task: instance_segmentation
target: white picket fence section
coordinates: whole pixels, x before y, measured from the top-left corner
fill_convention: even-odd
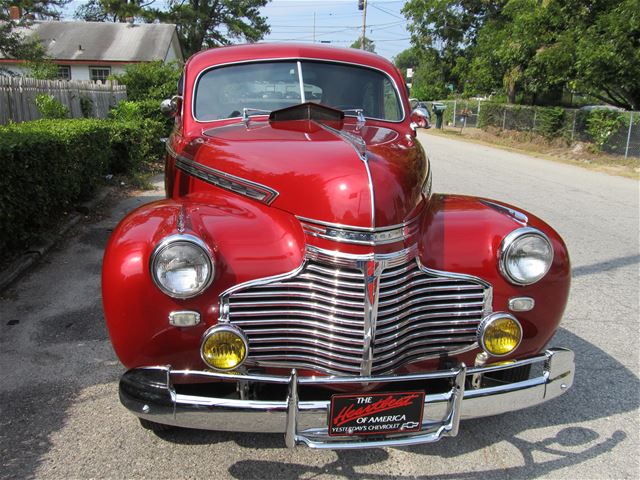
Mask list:
[[[69,109],[70,116],[74,118],[82,118],[81,98],[87,105],[87,100],[91,102],[92,117],[101,118],[106,118],[108,111],[120,101],[126,99],[126,86],[110,82],[103,84],[86,81],[42,80],[24,77],[18,77],[0,76],[0,125],[11,122],[22,122],[41,118],[35,103],[36,96],[40,94],[48,94],[53,96]]]

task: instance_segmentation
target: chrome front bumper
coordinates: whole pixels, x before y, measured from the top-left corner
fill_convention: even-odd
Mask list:
[[[301,443],[313,448],[340,449],[411,445],[438,441],[442,436],[456,436],[460,419],[474,418],[494,415],[533,406],[559,396],[572,386],[575,368],[573,351],[556,347],[535,357],[497,366],[467,368],[463,365],[453,369],[421,374],[371,377],[299,377],[294,369],[290,376],[246,375],[235,375],[202,371],[173,370],[168,367],[154,367],[133,369],[125,373],[120,382],[120,399],[124,406],[137,416],[158,423],[190,428],[229,431],[285,433],[285,444],[290,448]],[[425,395],[422,429],[417,432],[396,434],[373,438],[364,436],[332,437],[327,432],[329,401],[300,401],[299,396],[299,385],[321,386],[325,385],[386,383],[429,380],[450,379],[453,386],[448,392]],[[176,393],[171,380],[173,375],[189,375],[198,380],[249,382],[288,385],[287,399],[277,401],[218,398]],[[535,364],[543,366],[541,374],[523,381],[478,389],[465,389],[465,379],[492,372]]]

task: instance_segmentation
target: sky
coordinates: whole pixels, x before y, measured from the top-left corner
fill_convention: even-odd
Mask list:
[[[348,47],[361,35],[362,21],[362,11],[358,11],[358,0],[273,0],[261,10],[271,27],[271,33],[265,37],[264,41],[293,42],[291,41],[308,42],[328,42],[335,46]],[[392,60],[394,56],[410,46],[408,32],[406,28],[406,20],[400,12],[406,1],[368,0],[366,36],[374,41],[376,53]],[[65,8],[64,20],[73,20],[73,13],[76,8],[86,2],[79,0],[74,0]]]
[[[322,1],[306,0],[273,0],[268,6],[262,9],[263,14],[268,17],[272,32],[264,39],[270,41],[297,41],[312,42],[314,38],[314,16],[315,18],[315,42],[328,41],[337,46],[348,47],[361,35],[362,21],[362,11],[358,11],[358,0],[326,0]],[[406,20],[400,12],[406,1],[368,0],[366,36],[374,41],[376,52],[390,60],[401,51],[409,47],[409,34],[406,28]]]

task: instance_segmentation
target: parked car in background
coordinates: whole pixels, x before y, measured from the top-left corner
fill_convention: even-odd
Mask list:
[[[102,283],[105,315],[113,347],[127,370],[120,380],[120,401],[149,429],[180,427],[248,432],[282,432],[289,447],[301,444],[316,448],[356,448],[421,444],[457,434],[460,419],[488,416],[532,406],[563,394],[572,384],[574,372],[573,352],[562,348],[547,348],[560,321],[569,293],[570,267],[567,250],[560,236],[541,219],[518,208],[490,199],[433,193],[430,163],[416,136],[416,129],[429,125],[422,108],[411,109],[401,73],[385,59],[364,51],[305,44],[254,44],[213,49],[196,54],[185,64],[181,94],[163,103],[163,111],[175,117],[175,128],[166,146],[166,199],[133,210],[114,231],[105,252]]]

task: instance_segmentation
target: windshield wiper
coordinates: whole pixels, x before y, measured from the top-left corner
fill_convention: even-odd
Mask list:
[[[271,112],[272,111],[262,109],[250,108],[243,108],[242,111],[242,119],[244,122],[248,122],[250,118],[251,115],[262,114],[270,114]]]
[[[342,110],[345,114],[348,112],[353,112],[356,114],[357,122],[358,127],[362,127],[366,124],[366,120],[364,114],[364,110],[360,108],[351,108]]]

